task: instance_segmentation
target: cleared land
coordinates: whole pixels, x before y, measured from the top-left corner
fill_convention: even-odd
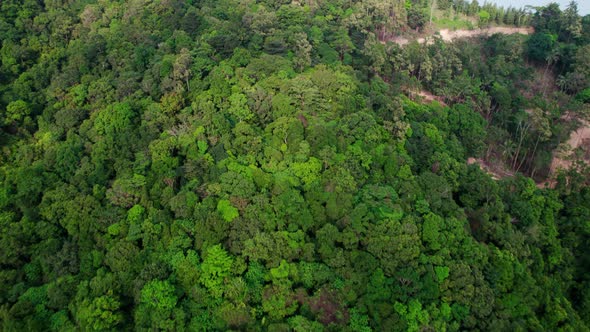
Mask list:
[[[535,31],[529,27],[489,27],[491,28],[468,30],[457,30],[453,31],[448,29],[443,29],[432,35],[415,39],[419,43],[433,43],[433,37],[437,34],[445,41],[451,41],[455,39],[473,37],[484,35],[492,35],[496,33],[509,34],[523,34],[528,35]],[[401,46],[403,46],[414,40],[399,36],[391,39],[389,41],[396,43]]]

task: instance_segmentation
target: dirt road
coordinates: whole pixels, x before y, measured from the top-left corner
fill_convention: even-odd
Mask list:
[[[484,29],[464,30],[460,30],[452,31],[448,29],[444,29],[437,32],[444,41],[451,41],[455,39],[462,38],[473,37],[481,35],[491,35],[496,33],[509,34],[515,34],[515,33],[528,35],[535,31],[529,27],[525,28],[507,27],[492,27]],[[401,46],[407,44],[412,41],[403,37],[396,37],[390,40]],[[419,43],[432,43],[434,39],[431,36],[415,39]]]

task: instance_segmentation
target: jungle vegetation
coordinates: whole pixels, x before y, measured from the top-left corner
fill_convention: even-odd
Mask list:
[[[428,0],[187,0],[94,1],[90,0],[2,0],[0,4],[0,322],[2,331],[437,331],[589,331],[590,320],[590,172],[583,161],[554,175],[550,168],[552,152],[565,141],[590,109],[590,16],[580,17],[574,3],[565,9],[553,4],[530,11],[482,6],[460,0],[437,0],[437,8],[473,15],[484,24],[533,25],[534,35],[495,35],[446,43],[437,38],[430,44],[411,43],[402,47],[385,38],[427,26],[431,4]],[[499,163],[514,175],[495,180],[468,157]],[[419,100],[420,90],[438,96],[440,102]],[[555,178],[552,188],[541,185],[548,178]]]

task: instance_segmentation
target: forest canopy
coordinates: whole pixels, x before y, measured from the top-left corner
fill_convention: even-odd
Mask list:
[[[556,169],[556,154],[579,128],[587,125],[590,108],[590,16],[580,17],[575,1],[565,8],[551,4],[528,11],[460,0],[356,1],[328,0],[275,1],[261,0],[191,0],[73,1],[2,0],[0,4],[0,322],[3,331],[447,331],[480,330],[588,331],[590,326],[590,153],[583,143]],[[435,35],[430,43],[411,42],[401,47],[392,40],[398,35],[427,33],[439,24],[454,24],[464,19],[476,26],[533,26],[532,35],[486,35],[446,42]]]

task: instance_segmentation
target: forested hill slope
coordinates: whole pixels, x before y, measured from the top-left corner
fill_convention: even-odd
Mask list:
[[[530,36],[501,34],[447,43],[437,38],[433,44],[381,44],[381,36],[410,30],[416,17],[426,20],[431,3],[418,1],[256,1],[252,0],[190,1],[50,1],[6,0],[0,2],[0,319],[2,331],[448,331],[481,330],[587,331],[590,323],[589,239],[590,196],[588,167],[575,154],[569,170],[559,173],[555,189],[538,189],[532,178],[548,176],[553,150],[568,138],[590,106],[590,18],[578,16],[574,5],[562,10],[552,4],[527,17],[536,31]],[[498,162],[519,175],[495,180],[475,165],[466,165],[468,157]],[[490,7],[438,0],[440,10],[487,12],[494,20]],[[419,90],[428,90],[445,102],[424,104],[411,100]]]

